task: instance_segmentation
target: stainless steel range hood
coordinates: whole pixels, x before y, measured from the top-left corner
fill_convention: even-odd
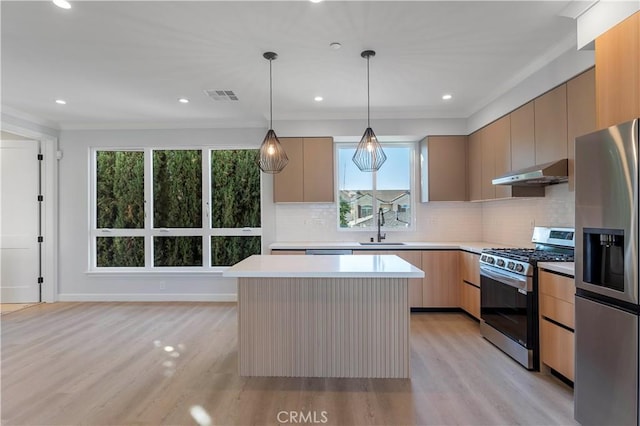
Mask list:
[[[509,172],[492,180],[493,185],[528,186],[543,186],[565,182],[568,180],[568,159],[564,159],[551,162]]]

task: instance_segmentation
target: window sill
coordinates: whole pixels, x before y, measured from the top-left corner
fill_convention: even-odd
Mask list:
[[[223,272],[229,268],[227,267],[218,267],[205,270],[185,269],[179,269],[171,268],[151,270],[145,269],[110,268],[104,268],[85,271],[85,274],[90,277],[157,277],[161,276],[165,277],[169,276],[180,277],[192,276],[195,277],[222,277]]]

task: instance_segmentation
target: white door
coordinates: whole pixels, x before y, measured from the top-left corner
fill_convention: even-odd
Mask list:
[[[0,302],[5,303],[23,303],[38,302],[40,297],[38,280],[39,272],[39,245],[38,241],[39,223],[38,202],[39,180],[39,166],[38,162],[39,142],[32,140],[1,140],[0,145]]]

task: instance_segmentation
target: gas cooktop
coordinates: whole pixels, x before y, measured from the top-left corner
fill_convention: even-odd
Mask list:
[[[574,256],[573,251],[567,252],[560,252],[551,250],[547,250],[522,248],[491,248],[483,251],[483,254],[488,254],[508,259],[531,263],[535,265],[536,262],[574,262]]]

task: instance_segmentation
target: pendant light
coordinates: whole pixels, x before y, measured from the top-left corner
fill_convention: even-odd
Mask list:
[[[273,52],[264,52],[263,57],[269,61],[270,91],[270,118],[269,129],[260,147],[258,164],[260,169],[265,173],[274,174],[281,172],[288,162],[288,158],[276,134],[272,128],[272,68],[272,61],[277,58],[277,54]]]
[[[387,158],[370,125],[370,106],[369,83],[369,58],[375,56],[375,51],[371,50],[366,50],[361,53],[361,57],[367,58],[367,127],[359,144],[352,158],[353,161],[360,170],[364,172],[378,171]]]

